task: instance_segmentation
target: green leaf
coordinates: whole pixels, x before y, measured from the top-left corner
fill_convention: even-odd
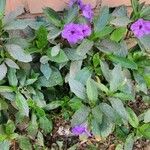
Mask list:
[[[139,12],[138,11],[138,7],[139,3],[138,0],[131,0],[131,4],[133,9],[133,11],[135,14],[136,16]]]
[[[37,144],[40,146],[44,146],[44,138],[42,133],[40,132],[38,132],[37,137]]]
[[[101,124],[102,122],[103,114],[99,106],[97,106],[93,108],[92,111],[93,118],[99,123]]]
[[[73,97],[69,102],[69,106],[70,106],[72,110],[76,111],[82,107],[83,105],[81,99],[77,98],[78,97]]]
[[[14,90],[14,88],[9,86],[0,86],[0,92],[13,92]]]
[[[36,44],[39,49],[41,49],[45,47],[48,43],[48,42],[47,38],[48,32],[46,28],[47,27],[41,26],[38,30],[37,32],[36,30]]]
[[[52,69],[50,68],[49,63],[44,63],[46,64],[41,64],[40,69],[43,74],[48,81],[52,73]]]
[[[79,11],[79,9],[78,5],[74,5],[71,7],[72,8],[68,10],[64,18],[65,25],[66,24],[67,24],[74,21],[78,15]]]
[[[140,42],[143,46],[146,52],[147,51],[149,54],[150,52],[150,41],[149,43],[150,39],[150,35],[146,35],[140,38],[139,39]]]
[[[62,77],[59,71],[60,70],[55,69],[57,68],[52,68],[52,73],[48,81],[44,76],[43,76],[39,78],[39,85],[45,87],[52,87],[57,85],[61,85],[63,82]]]
[[[125,124],[128,120],[128,115],[126,110],[121,100],[116,98],[117,99],[111,98],[110,97],[110,101],[112,106],[116,111],[122,119],[124,123],[125,121]]]
[[[0,18],[4,13],[6,4],[6,0],[0,0]]]
[[[147,94],[148,90],[144,77],[137,72],[133,72],[134,78],[137,83],[137,87],[136,85],[137,90],[144,92],[146,94]]]
[[[9,134],[13,134],[16,128],[14,122],[10,120],[8,120],[7,124],[5,126],[5,130],[6,134],[11,135]]]
[[[121,47],[122,46],[118,43],[109,39],[103,39],[95,43],[95,46],[102,52],[108,54],[110,54],[120,51]]]
[[[150,124],[148,122],[147,124],[143,124],[140,128],[139,126],[139,131],[145,138],[150,139]]]
[[[90,68],[86,67],[85,67],[79,71],[78,72],[75,77],[75,81],[76,80],[85,85],[86,85],[86,82],[91,75],[91,71]]]
[[[16,104],[21,114],[25,116],[29,116],[29,109],[27,101],[24,97],[20,92],[17,92],[16,97]]]
[[[61,27],[62,26],[61,19],[57,12],[50,8],[47,7],[43,9],[43,11],[47,18],[50,22],[51,23],[58,27]]]
[[[134,100],[134,98],[131,94],[125,93],[117,93],[113,94],[113,97],[119,98],[120,99],[126,101]]]
[[[125,142],[124,146],[124,150],[133,150],[134,140],[134,134],[130,133],[132,134],[129,134]]]
[[[93,64],[95,68],[98,66],[99,66],[99,62],[100,58],[99,53],[95,53],[97,54],[94,54],[93,58],[92,62],[93,60]]]
[[[103,116],[102,124],[100,126],[100,134],[102,138],[106,138],[107,136],[113,132],[114,128],[114,124],[105,116]]]
[[[92,49],[94,43],[92,43],[94,42],[87,39],[84,39],[81,44],[77,47],[77,54],[83,57],[84,56]]]
[[[69,81],[69,85],[72,92],[78,97],[84,100],[85,98],[86,100],[86,90],[84,85],[78,81],[70,78]]]
[[[37,118],[35,114],[33,112],[32,114],[31,121],[29,123],[27,130],[29,135],[33,137],[34,139],[38,131],[38,127]]]
[[[53,101],[45,106],[44,109],[49,110],[47,111],[57,109],[59,107],[63,104],[63,102],[58,100],[59,101]]]
[[[6,45],[7,50],[12,57],[17,60],[23,62],[31,62],[32,60],[32,58],[30,54],[26,54],[22,48],[18,45],[12,44],[8,44],[10,45]]]
[[[32,146],[29,140],[30,139],[24,136],[21,136],[18,138],[19,146],[22,150],[32,150]]]
[[[0,143],[0,149],[3,150],[10,150],[11,142],[6,140],[5,140],[1,142]]]
[[[109,22],[113,25],[120,27],[125,27],[131,22],[129,18],[126,16],[122,16],[124,17],[118,17],[110,21],[112,22]]]
[[[111,73],[111,69],[110,71],[108,64],[104,61],[100,61],[101,68],[103,75],[108,82],[109,82],[111,78],[111,74],[110,76]]]
[[[8,58],[7,59],[6,57],[5,62],[7,65],[8,66],[11,68],[19,69],[19,66],[12,60]]]
[[[8,105],[6,101],[7,100],[0,99],[0,111],[3,110],[7,110],[8,109]]]
[[[47,37],[49,41],[50,40],[53,40],[59,36],[61,33],[63,31],[57,28],[52,28],[54,29],[50,30],[50,32],[49,32]]]
[[[137,116],[132,109],[128,107],[126,110],[127,110],[128,116],[128,120],[131,125],[135,128],[137,128],[139,124],[139,121]]]
[[[110,34],[114,29],[114,27],[110,26],[105,26],[107,27],[103,27],[105,28],[103,29],[99,32],[94,33],[94,39],[97,38],[102,38]]]
[[[123,145],[122,144],[118,144],[115,149],[116,150],[124,150],[123,147]]]
[[[123,67],[131,69],[133,69],[137,70],[138,68],[137,64],[135,62],[123,57],[119,57],[114,55],[109,55],[108,58],[112,61],[116,63],[118,63]]]
[[[18,17],[16,16],[22,15],[20,14],[24,13],[24,8],[22,7],[18,7],[13,11],[12,11],[5,15],[3,21],[5,26],[10,23]]]
[[[63,63],[68,61],[68,60],[67,56],[63,50],[60,50],[59,54],[58,55],[53,57],[52,55],[51,57],[51,51],[48,51],[47,54],[50,60],[55,62],[58,63]]]
[[[5,30],[23,30],[27,28],[29,26],[33,29],[37,30],[38,28],[39,30],[40,26],[44,25],[44,22],[38,21],[33,20],[35,19],[27,19],[23,18],[25,19],[17,19],[11,22],[5,26]]]
[[[148,109],[144,114],[144,123],[149,123],[150,121],[150,109]]]
[[[108,119],[113,122],[116,122],[117,118],[116,114],[117,116],[117,114],[113,108],[109,105],[106,103],[101,103],[99,106],[101,110],[105,115],[105,117],[106,115]]]
[[[108,7],[103,7],[99,13],[99,15],[95,22],[94,23],[94,32],[98,33],[103,30],[108,23],[110,18],[109,9]]]
[[[115,29],[111,35],[110,39],[115,41],[118,42],[124,37],[127,30],[126,28],[122,27]]]
[[[7,75],[9,83],[11,86],[17,86],[18,84],[18,80],[16,74],[16,69],[12,68],[11,67],[8,71],[8,75]]]
[[[71,122],[71,126],[73,127],[77,125],[79,125],[85,122],[86,122],[90,112],[90,108],[86,106],[81,107],[79,110],[76,111],[72,117]]]
[[[7,73],[7,68],[5,64],[6,63],[2,63],[0,66],[0,80],[3,80],[5,77]]]
[[[86,56],[82,56],[78,54],[77,53],[76,49],[67,48],[65,49],[64,50],[64,51],[67,56],[69,60],[75,61],[82,60],[86,58]]]
[[[40,117],[39,121],[40,125],[40,128],[47,134],[51,132],[52,130],[52,121],[50,120],[46,117]]]
[[[98,91],[96,86],[95,81],[90,78],[87,80],[86,87],[86,91],[89,101],[89,102],[91,105],[95,105],[98,99]]]
[[[111,74],[110,87],[110,91],[114,92],[118,90],[121,85],[122,85],[124,81],[122,69],[120,65],[116,65],[112,71]]]
[[[95,83],[98,89],[106,93],[106,94],[109,93],[109,89],[103,84],[99,82],[97,82]]]
[[[52,47],[51,52],[51,56],[53,57],[58,55],[61,49],[60,48],[60,44],[55,45],[57,46]]]

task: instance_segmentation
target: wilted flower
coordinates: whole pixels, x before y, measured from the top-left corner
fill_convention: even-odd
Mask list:
[[[84,5],[82,8],[82,12],[83,16],[91,22],[93,18],[94,14],[94,13],[90,4],[86,4],[88,5]]]
[[[91,27],[86,24],[81,24],[80,26],[82,30],[84,38],[85,37],[87,37],[91,35]]]
[[[141,19],[139,19],[131,25],[131,29],[136,37],[139,38],[145,35],[146,35],[150,34],[150,21],[148,21]]]
[[[70,23],[66,25],[65,26],[62,32],[62,36],[65,40],[66,38],[70,44],[75,44],[84,38],[83,33],[81,28],[78,24]]]
[[[91,135],[92,134],[88,131],[87,126],[88,125],[81,124],[83,125],[78,125],[72,128],[71,132],[75,135],[77,136],[79,135],[86,134],[89,138]]]

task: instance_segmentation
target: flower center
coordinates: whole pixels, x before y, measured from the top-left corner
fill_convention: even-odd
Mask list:
[[[141,26],[140,24],[139,29],[142,29],[142,25]]]
[[[75,32],[76,31],[71,31],[71,34],[74,34]]]

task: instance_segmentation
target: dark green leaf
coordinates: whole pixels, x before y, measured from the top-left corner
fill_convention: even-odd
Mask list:
[[[18,138],[19,146],[22,150],[32,150],[32,146],[28,138],[24,136],[21,136]]]
[[[79,125],[85,122],[86,121],[87,121],[88,116],[90,112],[90,108],[86,106],[81,107],[79,110],[76,111],[72,117],[71,122],[72,127],[77,126],[75,125]]]
[[[134,134],[130,133],[132,134],[129,134],[125,142],[124,149],[125,150],[133,150],[134,140]]]
[[[30,62],[32,61],[32,58],[30,54],[26,54],[22,48],[18,45],[12,44],[8,45],[6,45],[7,50],[9,53],[13,58],[22,62],[27,62],[25,63]]]
[[[62,26],[61,19],[57,12],[50,8],[47,7],[43,9],[43,11],[46,16],[50,22],[51,23],[58,27],[61,27]]]
[[[11,67],[8,71],[8,75],[7,75],[9,83],[11,86],[17,86],[18,82],[18,80],[16,74],[16,69],[12,68]]]
[[[11,135],[9,134],[13,134],[16,128],[14,122],[10,120],[8,120],[7,124],[5,126],[5,130],[6,134]]]
[[[108,7],[103,7],[99,13],[99,15],[95,22],[94,23],[94,32],[98,33],[103,30],[108,23],[110,18],[109,9]]]
[[[51,132],[52,130],[52,121],[45,117],[40,117],[39,121],[40,125],[40,128],[47,134]]]
[[[86,91],[89,101],[89,102],[91,105],[95,105],[98,99],[98,91],[94,80],[90,78],[87,80],[86,87]]]
[[[51,75],[52,71],[52,70],[49,65],[49,63],[44,63],[46,64],[41,64],[40,69],[43,74],[48,81]]]
[[[116,98],[117,99],[111,98],[110,101],[112,105],[112,106],[120,116],[126,124],[127,120],[128,122],[128,115],[123,103],[122,102],[121,100]]]
[[[61,101],[54,101],[48,104],[44,107],[46,110],[52,110],[56,109],[62,105],[64,103]]]
[[[0,66],[0,80],[3,80],[5,77],[7,72],[7,68],[5,64],[6,63],[2,63]]]
[[[86,90],[83,84],[78,81],[73,79],[69,79],[69,85],[72,92],[77,96],[82,99],[86,99]]]
[[[16,95],[16,104],[19,110],[22,115],[27,116],[29,115],[29,109],[27,101],[24,97],[19,91]]]
[[[137,116],[134,111],[130,108],[129,107],[125,110],[127,110],[129,123],[135,128],[137,128],[139,124],[139,121]]]
[[[78,16],[79,8],[77,5],[73,5],[71,8],[71,9],[68,10],[65,17],[64,16],[64,20],[65,24],[67,24],[74,21],[77,16]]]
[[[84,56],[90,51],[93,46],[93,41],[87,40],[89,39],[84,39],[80,45],[78,46],[77,50],[77,54],[83,57]]]
[[[133,69],[137,70],[138,68],[137,64],[135,62],[123,57],[119,57],[114,55],[109,55],[108,58],[112,61],[116,63],[118,63],[123,67],[130,68],[128,69]]]

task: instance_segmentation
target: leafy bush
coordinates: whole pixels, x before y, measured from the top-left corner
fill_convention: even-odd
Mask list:
[[[8,149],[17,142],[22,150],[39,149],[46,149],[46,142],[45,138],[49,136],[55,126],[53,123],[54,118],[60,117],[71,122],[72,132],[69,136],[76,135],[87,137],[106,138],[112,133],[123,143],[116,146],[116,150],[124,146],[124,150],[131,150],[135,141],[140,138],[150,139],[150,99],[149,95],[150,81],[150,22],[150,7],[143,4],[139,4],[137,0],[131,0],[133,11],[129,18],[126,6],[121,6],[117,8],[113,9],[106,7],[101,8],[99,14],[94,17],[93,12],[90,5],[85,5],[79,0],[71,3],[69,7],[60,14],[49,8],[44,9],[45,18],[38,18],[36,21],[32,20],[20,20],[15,18],[21,13],[20,9],[5,16],[4,15],[5,0],[1,0],[0,3],[0,124],[0,145],[1,149]],[[146,107],[132,107],[132,104],[136,104],[139,100]],[[18,29],[24,34],[21,36],[16,33]]]

